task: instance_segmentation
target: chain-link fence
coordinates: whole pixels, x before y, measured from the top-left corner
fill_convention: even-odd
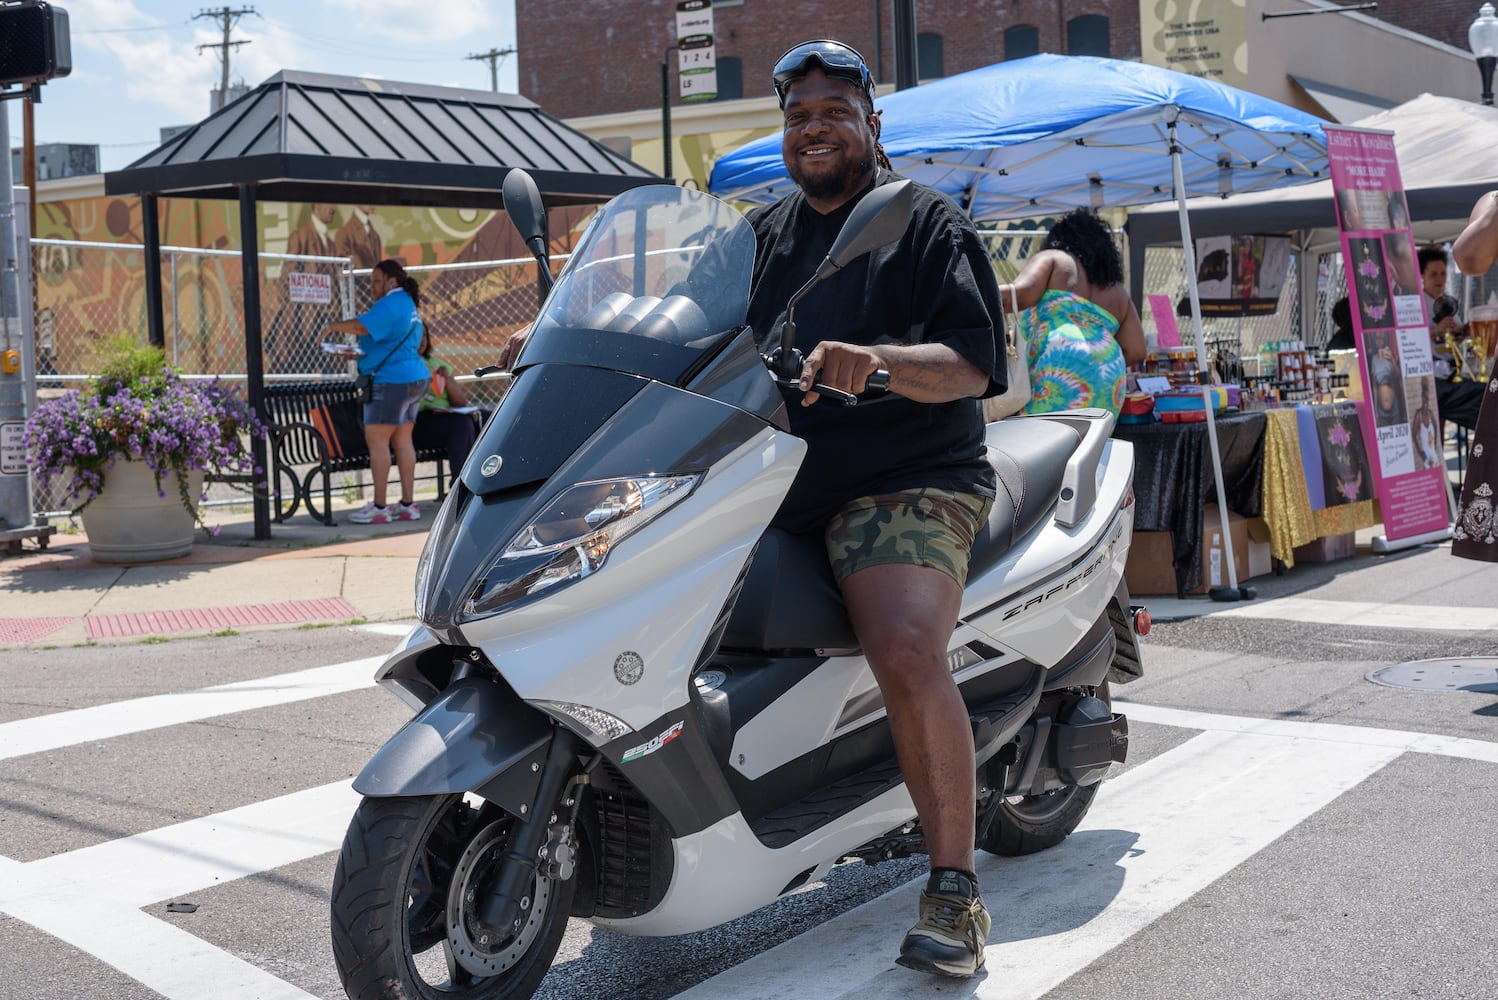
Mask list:
[[[143,344],[148,342],[144,246],[38,239],[32,242],[38,394],[43,401],[95,378],[106,341],[121,334]],[[529,258],[412,267],[408,270],[422,285],[422,316],[433,337],[435,352],[462,381],[473,404],[488,410],[497,405],[509,383],[507,377],[478,379],[467,373],[494,362],[509,335],[530,321],[537,309],[537,262]],[[354,367],[322,350],[323,332],[331,322],[356,315],[369,307],[368,270],[355,271],[347,258],[261,254],[259,258],[263,359],[266,381],[349,376]],[[232,383],[246,380],[243,264],[239,251],[163,247],[161,251],[164,343],[168,360],[188,377],[218,376]],[[34,490],[38,511],[56,514],[62,499]],[[209,502],[231,502],[239,497],[227,486],[214,486]],[[554,272],[566,261],[564,255],[552,259]]]
[[[109,338],[121,334],[147,342],[145,250],[135,245],[38,239],[32,241],[38,381],[43,390],[89,379],[98,370],[99,352]],[[243,322],[243,265],[238,251],[165,247],[161,251],[164,340],[168,360],[186,373],[243,377],[246,369]],[[327,372],[326,355],[318,346],[320,332],[331,321],[351,315],[352,280],[346,258],[260,254],[259,262],[265,371],[272,376]]]

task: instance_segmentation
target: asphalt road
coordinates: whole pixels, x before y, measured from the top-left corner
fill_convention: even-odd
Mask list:
[[[1200,618],[1159,624],[1146,644],[1146,678],[1115,693],[1131,722],[1130,761],[1110,778],[1081,829],[1059,848],[1027,859],[984,858],[979,869],[994,921],[987,976],[965,983],[930,980],[894,967],[891,957],[913,913],[922,860],[840,866],[826,881],[753,915],[701,934],[647,941],[573,923],[539,997],[563,999],[984,997],[1171,998],[1181,997],[1481,998],[1498,996],[1498,961],[1492,950],[1498,870],[1493,804],[1498,788],[1498,673],[1490,690],[1418,691],[1373,684],[1366,675],[1401,660],[1498,654],[1498,633],[1469,627],[1492,607],[1498,571],[1429,550],[1316,568],[1260,583],[1261,599]],[[346,783],[409,712],[368,680],[392,636],[364,627],[269,632],[152,644],[0,652],[0,999],[237,1000],[342,997],[328,942],[327,896],[338,845],[355,800]]]

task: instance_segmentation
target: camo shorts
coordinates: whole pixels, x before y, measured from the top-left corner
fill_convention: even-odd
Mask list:
[[[931,567],[951,577],[960,587],[965,585],[970,550],[979,528],[985,522],[993,501],[988,497],[933,488],[922,488],[858,498],[845,505],[828,523],[825,537],[829,557],[838,584],[860,569],[883,564],[910,564]]]

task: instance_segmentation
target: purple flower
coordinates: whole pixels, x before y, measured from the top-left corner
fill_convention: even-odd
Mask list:
[[[253,469],[250,440],[265,435],[264,425],[236,390],[216,380],[188,382],[157,353],[128,347],[125,362],[109,366],[92,385],[41,403],[27,422],[22,439],[33,474],[42,490],[57,482],[75,515],[91,502],[105,486],[108,469],[118,460],[143,460],[156,474],[158,494],[165,496],[163,478],[170,473],[178,474],[182,505],[197,517],[197,506],[187,484],[187,474],[198,470],[213,476],[243,476]]]
[[[1379,277],[1379,269],[1376,263],[1371,260],[1364,260],[1358,267],[1358,273],[1363,277],[1372,279]]]
[[[1340,447],[1346,447],[1351,441],[1350,435],[1346,427],[1339,421],[1334,424],[1328,433],[1328,438],[1331,443]]]

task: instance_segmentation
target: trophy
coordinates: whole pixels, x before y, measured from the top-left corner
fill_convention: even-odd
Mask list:
[[[1492,377],[1495,356],[1498,356],[1498,303],[1475,306],[1469,311],[1466,329],[1468,354],[1462,357],[1469,377],[1484,382]]]
[[[1463,360],[1462,346],[1458,341],[1455,332],[1448,330],[1444,335],[1444,344],[1446,348],[1452,355],[1452,374],[1450,380],[1453,384],[1465,381],[1462,373],[1465,367]]]

